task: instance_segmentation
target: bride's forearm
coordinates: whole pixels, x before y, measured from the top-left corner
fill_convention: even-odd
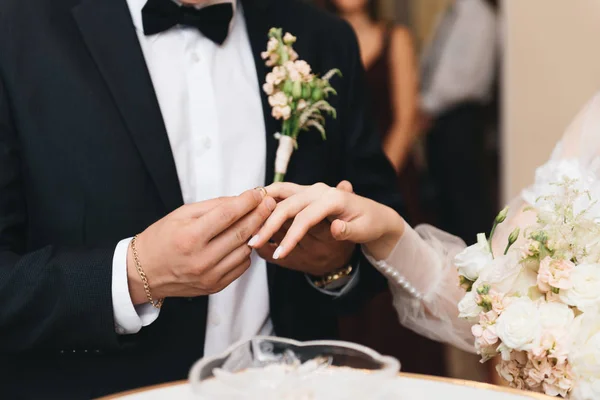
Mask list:
[[[397,212],[387,206],[382,213],[380,223],[384,224],[382,231],[382,235],[376,240],[365,244],[366,250],[377,260],[386,260],[396,246],[397,244],[404,234],[406,222],[404,220]]]

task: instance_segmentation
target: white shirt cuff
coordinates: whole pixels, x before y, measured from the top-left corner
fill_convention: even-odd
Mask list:
[[[342,296],[347,293],[355,287],[358,282],[360,270],[360,264],[357,264],[353,271],[350,275],[339,280],[335,282],[339,285],[335,289],[321,288],[317,287],[309,276],[305,275],[307,280],[311,286],[320,292],[327,295],[334,297],[338,297]]]
[[[132,238],[121,240],[116,246],[113,258],[112,283],[112,297],[115,326],[116,332],[121,335],[138,333],[142,327],[147,326],[154,322],[159,316],[160,310],[154,307],[149,303],[137,306],[134,306],[129,292],[127,270],[127,252]]]

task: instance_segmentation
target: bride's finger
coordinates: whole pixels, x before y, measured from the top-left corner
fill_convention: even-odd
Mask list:
[[[362,216],[349,221],[337,219],[331,223],[330,232],[333,238],[338,241],[349,241],[362,244],[368,242],[371,236],[369,226],[364,224],[366,223]]]
[[[279,183],[274,183],[266,187],[267,193],[270,196],[277,199],[286,199],[303,191],[303,190],[307,190],[310,186],[305,186],[292,183],[284,182]]]
[[[318,200],[310,204],[296,215],[293,222],[279,246],[274,255],[275,259],[286,257],[298,244],[307,234],[309,230],[320,223],[329,216],[334,215],[339,215],[343,210],[343,205],[338,196],[323,196]]]
[[[315,184],[284,200],[277,204],[276,208],[265,222],[262,227],[250,241],[248,245],[252,247],[259,248],[266,244],[271,237],[284,225],[286,221],[295,217],[300,212],[310,204],[318,199],[328,190],[335,190],[324,184]]]

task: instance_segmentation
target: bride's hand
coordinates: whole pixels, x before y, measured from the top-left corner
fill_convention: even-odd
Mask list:
[[[265,245],[268,241],[288,220],[293,219],[293,222],[279,245],[278,258],[284,258],[293,250],[310,229],[325,220],[329,220],[331,233],[336,240],[353,242],[363,244],[374,258],[382,260],[387,258],[403,234],[405,222],[393,209],[371,200],[352,193],[352,185],[345,180],[336,189],[321,183],[310,186],[303,186],[291,183],[276,183],[266,187],[268,195],[279,201],[278,205],[259,231],[252,243],[253,247],[259,248]]]

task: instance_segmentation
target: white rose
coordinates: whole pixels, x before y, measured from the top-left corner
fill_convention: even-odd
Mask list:
[[[499,317],[496,323],[496,333],[505,345],[516,350],[528,350],[532,347],[532,343],[539,338],[541,330],[540,321],[540,317],[538,307],[528,297],[517,298],[511,301]]]
[[[463,318],[473,322],[477,321],[481,312],[483,312],[483,307],[478,306],[475,299],[476,295],[475,290],[467,293],[461,300],[458,304],[459,318]]]
[[[543,329],[552,330],[559,329],[563,329],[571,324],[575,318],[573,310],[565,304],[556,302],[542,302],[539,306],[539,314],[540,324]]]
[[[530,296],[530,289],[533,287],[537,287],[537,273],[529,268],[523,268],[520,272],[516,277],[513,282],[508,292],[509,295],[519,297]],[[541,292],[537,291],[540,295],[541,298]]]
[[[600,314],[595,310],[592,312],[586,312],[576,318],[574,322],[571,326],[573,340],[571,344],[569,355],[569,361],[571,364],[577,381],[581,380],[600,379]],[[600,397],[593,397],[596,399]]]
[[[485,268],[480,273],[478,280],[474,283],[473,287],[477,288],[487,284],[494,288],[495,291],[503,294],[507,294],[512,292],[515,283],[524,269],[522,264],[520,262],[518,253],[515,251],[509,251],[508,255],[499,255]]]
[[[583,264],[575,267],[571,273],[570,279],[573,285],[571,289],[560,291],[560,299],[565,303],[583,310],[600,305],[600,264]]]
[[[588,380],[583,380],[577,381],[572,392],[569,398],[573,400],[595,400],[600,399],[600,379],[591,378]]]
[[[489,249],[489,245],[485,239],[485,235],[479,233],[477,243],[468,247],[456,256],[454,261],[455,265],[458,270],[459,275],[463,276],[471,281],[476,281],[480,273],[487,265],[493,261],[493,259]]]

